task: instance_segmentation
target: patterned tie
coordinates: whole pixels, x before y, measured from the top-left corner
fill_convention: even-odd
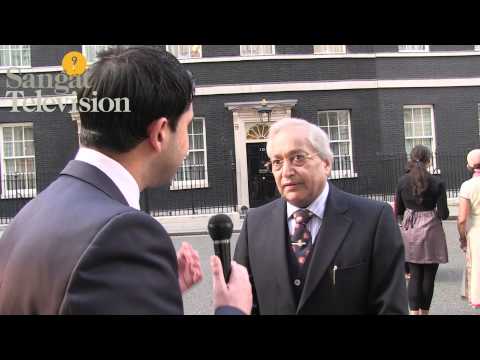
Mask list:
[[[296,256],[299,264],[301,267],[305,262],[312,248],[312,237],[310,232],[305,225],[310,221],[314,214],[306,209],[299,209],[293,213],[294,220],[296,222],[293,235],[291,237],[291,244],[293,252]]]

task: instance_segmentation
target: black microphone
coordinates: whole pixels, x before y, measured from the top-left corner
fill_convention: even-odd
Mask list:
[[[214,243],[214,251],[215,255],[219,257],[221,261],[223,269],[225,281],[228,283],[231,267],[231,259],[230,238],[232,234],[233,228],[233,223],[229,216],[223,214],[219,214],[211,217],[208,224],[208,230],[211,237]]]

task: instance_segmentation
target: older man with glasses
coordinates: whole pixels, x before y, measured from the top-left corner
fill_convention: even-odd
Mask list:
[[[304,120],[287,118],[277,122],[271,127],[267,144],[267,152],[277,187],[282,197],[261,207],[250,209],[244,222],[235,251],[235,260],[248,268],[254,293],[253,314],[408,314],[407,295],[404,277],[404,250],[402,240],[390,206],[386,203],[369,200],[340,191],[327,181],[330,174],[333,158],[327,135],[318,127]]]

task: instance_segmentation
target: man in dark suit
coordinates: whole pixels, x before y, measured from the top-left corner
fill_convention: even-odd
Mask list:
[[[391,208],[388,204],[366,199],[343,192],[328,183],[333,158],[327,135],[318,127],[302,119],[283,119],[271,127],[267,144],[267,150],[277,187],[282,197],[261,207],[249,210],[238,240],[234,259],[248,268],[254,293],[254,314],[408,314],[407,295],[404,277],[404,247]]]
[[[177,254],[165,229],[154,218],[139,210],[139,195],[143,189],[168,183],[187,154],[189,144],[187,130],[193,116],[192,104],[194,85],[191,76],[171,54],[152,48],[114,48],[104,52],[89,74],[88,85],[78,95],[79,99],[108,98],[129,100],[130,112],[81,112],[80,149],[75,160],[70,161],[58,178],[18,213],[0,239],[0,314],[183,314],[182,293],[202,279],[198,254],[185,242]],[[217,275],[221,266],[217,258],[213,258],[215,306],[218,314],[242,314],[251,312],[251,290],[246,269],[233,262],[229,286]]]

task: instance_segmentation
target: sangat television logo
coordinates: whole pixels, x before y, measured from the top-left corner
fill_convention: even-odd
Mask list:
[[[26,73],[22,74],[22,69],[18,68],[8,68],[6,75],[6,91],[5,96],[12,99],[12,107],[11,112],[19,112],[22,110],[25,112],[54,112],[57,108],[63,112],[71,106],[70,113],[85,112],[130,112],[130,103],[127,97],[121,98],[97,97],[97,92],[93,91],[91,97],[85,97],[78,99],[76,89],[89,87],[88,78],[86,75],[87,65],[87,61],[85,57],[81,52],[73,51],[66,54],[62,61],[62,65],[63,71],[57,74],[45,73]],[[32,90],[36,96],[25,96],[25,91]],[[44,94],[46,90],[49,94]]]

